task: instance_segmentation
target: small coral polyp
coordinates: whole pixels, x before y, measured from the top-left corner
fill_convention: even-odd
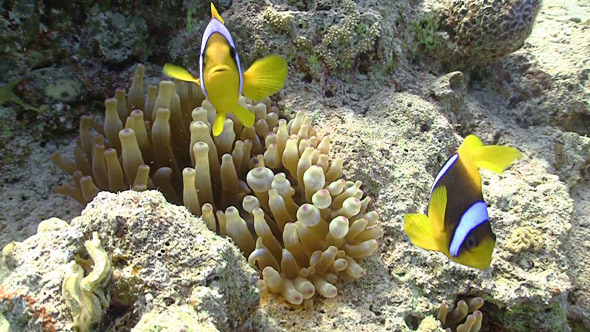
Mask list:
[[[260,288],[262,292],[280,293],[290,303],[311,305],[315,292],[328,299],[337,296],[335,284],[338,278],[353,281],[366,273],[356,260],[374,254],[384,231],[377,225],[378,213],[367,210],[371,198],[364,197],[360,181],[352,182],[341,178],[343,158],[330,158],[330,141],[328,137],[319,138],[311,123],[311,117],[301,110],[289,121],[280,117],[279,111],[268,99],[256,104],[242,97],[239,103],[255,114],[256,120],[254,127],[245,128],[229,114],[222,133],[214,138],[210,129],[217,113],[196,84],[181,82],[162,81],[159,86],[149,86],[145,100],[143,90],[144,65],[139,65],[126,99],[123,89],[118,89],[115,98],[105,100],[106,111],[104,125],[100,126],[89,117],[81,118],[79,141],[72,162],[55,153],[52,158],[55,164],[73,177],[74,184],[65,184],[56,188],[57,192],[68,195],[85,205],[101,190],[116,191],[127,189],[140,190],[159,189],[171,203],[182,203],[194,214],[202,217],[210,230],[232,238],[251,264],[261,272]]]

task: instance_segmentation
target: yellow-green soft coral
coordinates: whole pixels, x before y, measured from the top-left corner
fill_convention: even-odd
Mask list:
[[[85,247],[94,263],[93,269],[87,276],[83,278],[84,272],[83,268],[74,261],[70,263],[62,284],[62,295],[65,299],[70,309],[74,321],[73,326],[81,332],[90,331],[91,326],[102,319],[103,310],[107,308],[109,301],[108,296],[105,296],[104,289],[110,280],[111,268],[111,261],[108,255],[102,247],[97,233],[94,231],[92,239],[85,242]]]

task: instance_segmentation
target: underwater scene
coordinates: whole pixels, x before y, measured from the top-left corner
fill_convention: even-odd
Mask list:
[[[453,332],[590,331],[590,0],[143,0],[88,1],[0,0],[0,332],[205,331],[324,332],[390,331]]]

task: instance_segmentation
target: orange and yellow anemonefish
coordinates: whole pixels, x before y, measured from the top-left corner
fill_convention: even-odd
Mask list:
[[[427,250],[440,251],[452,260],[461,264],[479,269],[485,269],[490,265],[496,237],[492,231],[486,204],[482,195],[481,177],[478,171],[478,166],[501,174],[507,167],[522,156],[520,152],[514,148],[494,145],[484,146],[480,139],[473,135],[468,135],[456,153],[449,158],[438,173],[432,186],[428,211],[428,215],[420,214],[405,214],[404,219],[404,228],[412,243]]]
[[[217,111],[217,115],[212,127],[213,135],[217,136],[222,132],[227,113],[233,113],[244,126],[251,128],[254,124],[255,118],[254,114],[238,104],[239,95],[243,94],[253,100],[261,100],[279,91],[284,85],[288,72],[286,60],[278,55],[271,55],[255,61],[249,69],[242,73],[239,56],[236,50],[236,45],[229,31],[225,26],[223,20],[211,2],[212,17],[202,37],[200,60],[200,78],[194,78],[187,70],[172,64],[165,64],[163,71],[165,75],[181,80],[194,82],[200,86],[204,94]]]

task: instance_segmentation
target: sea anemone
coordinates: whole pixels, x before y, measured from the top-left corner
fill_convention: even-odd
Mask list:
[[[268,98],[258,104],[240,96],[240,104],[255,114],[256,120],[254,127],[246,128],[229,113],[222,133],[216,137],[211,136],[211,126],[217,113],[196,84],[182,82],[161,81],[159,87],[149,86],[144,99],[143,80],[144,66],[139,64],[127,96],[122,88],[116,89],[115,98],[106,99],[104,124],[100,126],[88,116],[83,116],[73,162],[56,153],[52,155],[53,162],[73,177],[73,184],[58,186],[55,191],[71,196],[83,205],[92,200],[101,189],[110,191],[159,189],[170,202],[185,205],[192,213],[203,218],[209,229],[232,238],[251,264],[261,272],[260,288],[262,292],[280,293],[290,303],[311,305],[316,292],[329,299],[337,295],[335,283],[338,278],[352,281],[366,273],[357,260],[375,253],[383,230],[377,225],[378,213],[367,210],[371,198],[364,196],[360,181],[352,182],[341,178],[343,158],[330,158],[330,137],[319,138],[311,123],[313,119],[303,111],[299,112],[288,122]]]
[[[453,305],[449,308],[443,303],[440,307],[438,317],[443,327],[448,332],[454,331],[459,332],[477,332],[481,330],[483,315],[478,309],[482,307],[485,301],[480,297],[470,298],[467,302],[461,299],[457,304],[457,307],[453,309]]]

